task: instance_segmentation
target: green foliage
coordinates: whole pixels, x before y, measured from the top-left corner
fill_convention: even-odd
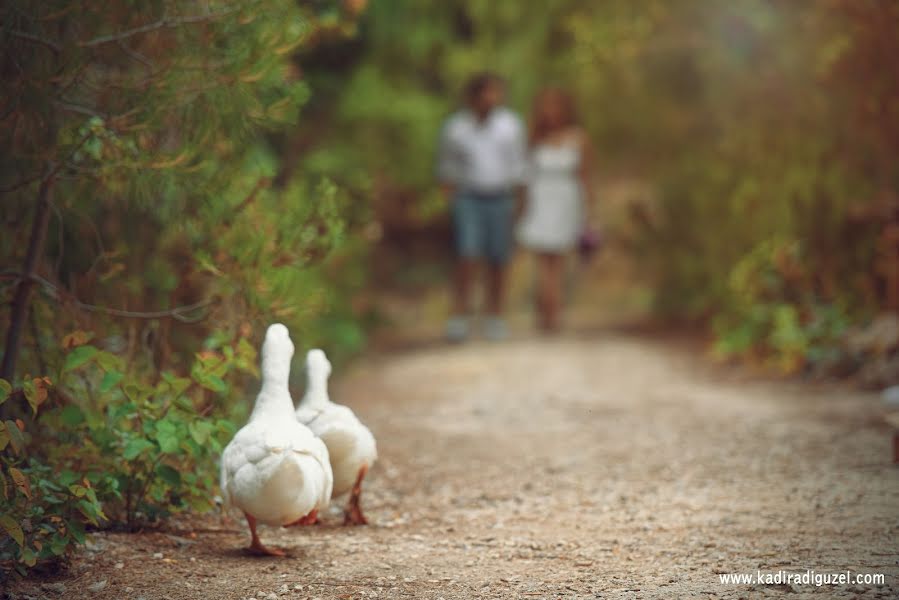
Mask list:
[[[85,525],[96,526],[106,518],[94,484],[89,477],[83,477],[65,468],[54,468],[31,456],[27,448],[33,437],[22,420],[0,422],[0,498],[2,502],[0,526],[5,535],[0,539],[0,568],[9,565],[21,574],[41,561],[62,560],[74,544],[84,543]],[[48,377],[30,381],[33,388],[41,389],[45,395],[53,389]],[[0,397],[0,405],[8,400],[12,385],[0,379],[0,389],[6,390]],[[68,446],[67,451],[71,454],[75,448]]]
[[[44,559],[63,558],[72,545],[83,542],[86,528],[120,525],[131,528],[183,510],[210,510],[217,477],[216,463],[223,447],[236,431],[235,420],[245,418],[246,405],[229,383],[258,377],[256,350],[244,337],[233,341],[208,340],[207,349],[197,354],[187,378],[167,371],[142,374],[129,369],[121,357],[87,344],[69,350],[54,386],[46,376],[28,382],[44,391],[40,417],[26,434],[22,420],[0,423],[0,460],[4,511],[0,521],[9,536],[0,547],[0,561],[14,560],[20,572]]]
[[[229,417],[240,404],[228,383],[240,374],[258,376],[255,348],[245,339],[219,344],[210,339],[210,348],[196,355],[188,377],[181,377],[169,371],[144,375],[128,371],[121,357],[91,346],[79,346],[67,355],[92,356],[75,368],[64,371],[59,381],[68,398],[82,398],[86,401],[58,405],[47,411],[41,421],[43,439],[54,438],[62,452],[47,457],[54,464],[67,464],[73,470],[81,470],[103,482],[101,500],[112,521],[131,526],[188,508],[203,510],[210,508],[210,491],[215,486],[215,460],[236,429]],[[67,444],[80,446],[77,453],[70,453]]]
[[[848,314],[837,305],[823,302],[811,281],[812,275],[804,270],[805,258],[802,245],[795,241],[785,240],[766,240],[737,263],[731,273],[728,290],[727,310],[717,314],[713,324],[718,337],[715,351],[722,356],[737,354],[770,355],[769,363],[785,372],[794,372],[809,363],[824,363],[833,358],[832,349],[838,347],[842,336],[851,323]]]
[[[871,46],[898,48],[893,32],[899,23],[899,9],[887,3],[873,3],[862,8],[839,1],[807,7],[748,2],[726,7],[698,0],[691,11],[657,10],[646,16],[651,36],[636,41],[634,57],[614,68],[639,72],[620,91],[629,107],[650,99],[672,109],[646,110],[651,140],[665,158],[649,166],[659,188],[658,198],[636,212],[641,216],[636,245],[657,286],[657,309],[668,316],[713,319],[719,354],[751,354],[787,372],[835,360],[845,331],[886,304],[884,272],[877,267],[877,237],[885,233],[889,202],[899,185],[899,171],[884,158],[899,126],[897,115],[875,117],[862,106],[883,101],[899,89],[899,79],[873,67]],[[694,77],[691,87],[683,89],[653,70],[663,55],[682,64],[678,70]],[[695,41],[684,45],[679,36],[689,28]]]
[[[364,284],[364,243],[346,240],[365,214],[334,169],[309,166],[283,178],[281,159],[271,141],[295,122],[310,93],[291,56],[321,35],[350,35],[355,16],[329,1],[305,8],[290,0],[214,1],[196,5],[169,1],[110,6],[76,6],[68,0],[39,3],[15,2],[3,4],[0,63],[3,70],[0,179],[4,205],[0,251],[14,265],[23,265],[41,182],[49,185],[52,219],[47,230],[17,375],[9,382],[1,380],[0,461],[2,479],[0,567],[14,566],[20,573],[44,559],[63,557],[90,527],[135,527],[183,510],[207,510],[215,494],[217,456],[246,414],[257,384],[256,348],[268,323],[287,323],[299,348],[324,344],[337,359],[359,350],[365,337],[353,299]],[[6,308],[21,280],[9,270],[0,281],[0,300]]]

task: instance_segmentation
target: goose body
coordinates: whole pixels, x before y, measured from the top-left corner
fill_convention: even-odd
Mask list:
[[[330,401],[327,384],[332,368],[324,352],[314,348],[307,355],[307,389],[296,411],[297,420],[312,430],[327,446],[334,479],[333,498],[351,491],[350,503],[346,515],[346,523],[361,524],[366,522],[358,505],[362,480],[377,458],[376,440],[370,430],[361,422],[350,408]]]
[[[255,531],[256,522],[272,525],[287,525],[299,522],[328,504],[332,492],[333,478],[327,447],[313,432],[294,417],[292,400],[287,385],[291,359],[294,349],[286,328],[279,323],[268,327],[262,351],[262,386],[247,424],[241,428],[224,450],[221,465],[221,487],[225,504],[245,512],[253,538],[251,550],[276,554],[262,546]]]

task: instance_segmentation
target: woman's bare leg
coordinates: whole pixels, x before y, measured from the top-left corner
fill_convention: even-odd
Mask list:
[[[538,327],[545,332],[553,332],[557,330],[559,325],[559,316],[561,309],[563,255],[543,253],[538,255],[538,302]]]

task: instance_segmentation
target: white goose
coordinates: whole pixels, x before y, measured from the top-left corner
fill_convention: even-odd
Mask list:
[[[255,553],[283,556],[285,552],[263,546],[256,531],[257,522],[270,525],[286,525],[303,524],[315,520],[318,509],[326,507],[332,493],[333,477],[326,446],[308,428],[297,421],[293,413],[293,404],[288,388],[290,361],[295,350],[287,329],[283,324],[273,324],[267,330],[262,349],[262,386],[247,424],[239,430],[223,452],[221,464],[221,487],[225,504],[243,510],[251,532],[252,540],[249,550]]]
[[[328,449],[334,477],[333,496],[335,497],[351,491],[345,514],[344,524],[362,525],[368,523],[360,508],[361,486],[368,469],[373,465],[377,457],[376,443],[371,431],[362,424],[350,408],[331,402],[328,393],[328,378],[331,372],[331,365],[322,349],[313,349],[308,352],[306,360],[307,378],[307,389],[296,411],[297,419],[308,427],[323,440]]]

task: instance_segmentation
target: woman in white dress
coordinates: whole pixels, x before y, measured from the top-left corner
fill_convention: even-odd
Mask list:
[[[551,332],[558,328],[562,301],[563,277],[566,256],[576,247],[586,228],[588,208],[592,205],[593,195],[591,176],[592,151],[586,132],[578,123],[571,97],[562,90],[553,88],[542,91],[535,99],[530,126],[530,170],[524,212],[517,231],[520,243],[535,254],[537,266],[537,291],[536,298],[538,325],[542,331]]]

